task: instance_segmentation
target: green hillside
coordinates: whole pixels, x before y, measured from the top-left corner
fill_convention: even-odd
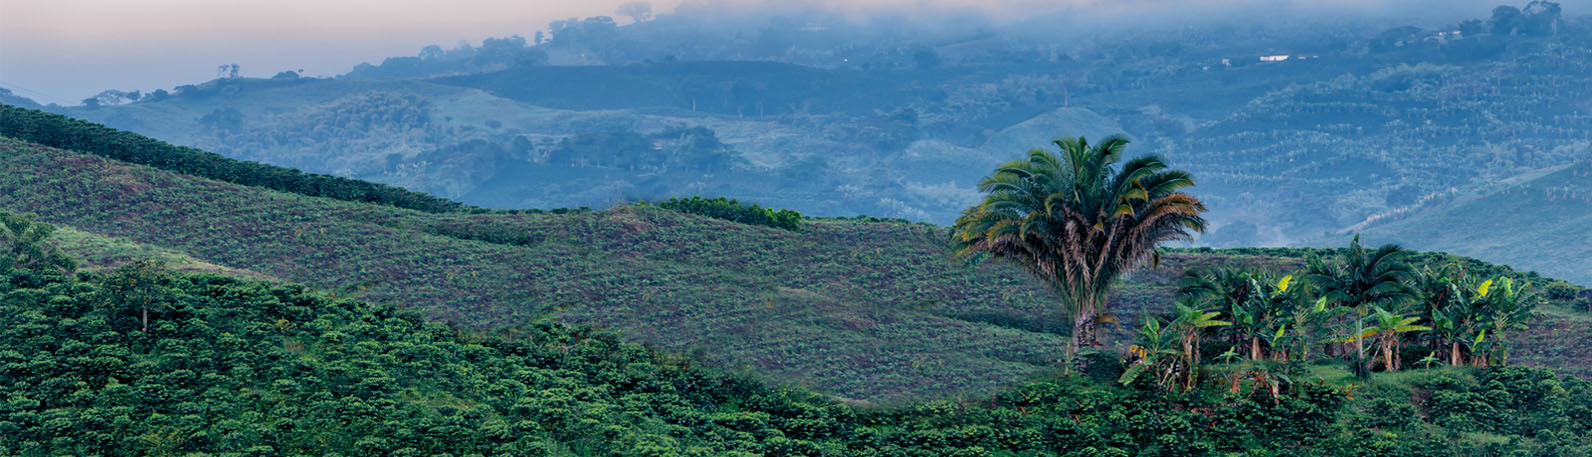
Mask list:
[[[1145,382],[1124,386],[1080,376],[1050,377],[970,402],[930,402],[902,408],[853,408],[807,392],[771,389],[755,381],[690,366],[692,361],[618,342],[614,335],[545,323],[497,336],[483,336],[424,321],[413,313],[305,292],[303,288],[138,268],[67,279],[55,270],[0,269],[0,380],[0,454],[32,457],[84,455],[349,456],[436,455],[619,456],[858,456],[1333,455],[1485,456],[1507,451],[1582,456],[1592,445],[1592,384],[1543,370],[1455,368],[1381,376],[1375,388],[1362,388],[1333,377],[1291,385],[1286,396],[1265,398],[1258,383],[1246,393],[1171,395]],[[152,318],[145,329],[138,314],[147,308]]]
[[[0,208],[38,213],[46,220],[175,252],[205,263],[251,271],[380,303],[422,309],[428,318],[483,329],[515,328],[543,318],[615,329],[627,340],[698,355],[708,361],[855,400],[886,402],[982,393],[1052,369],[1061,355],[1066,326],[1056,313],[1052,296],[1016,270],[998,262],[971,267],[947,256],[944,229],[928,225],[843,219],[808,219],[799,232],[731,223],[651,207],[628,206],[597,212],[431,213],[298,195],[204,179],[8,140],[0,146]],[[1172,297],[1172,280],[1189,268],[1226,264],[1296,268],[1304,251],[1190,252],[1170,252],[1161,268],[1130,279],[1115,301],[1120,327],[1107,327],[1113,341],[1125,341],[1141,315],[1161,312]],[[1579,370],[1588,355],[1575,344],[1592,324],[1568,310],[1526,334],[1517,358],[1528,363]]]
[[[1372,239],[1395,241],[1423,248],[1476,256],[1486,254],[1498,264],[1529,265],[1537,271],[1584,285],[1592,284],[1592,161],[1520,176],[1483,190],[1456,195],[1368,227],[1364,233]]]
[[[945,256],[941,229],[922,225],[835,220],[809,222],[801,232],[742,225],[651,208],[627,207],[612,211],[557,214],[434,214],[287,194],[201,179],[12,141],[4,144],[0,208],[38,213],[46,220],[175,250],[218,265],[235,266],[329,290],[359,289],[365,299],[420,308],[431,318],[485,329],[521,325],[544,316],[620,329],[627,338],[682,350],[714,346],[705,356],[722,363],[741,364],[853,398],[879,400],[969,392],[1043,371],[1059,356],[1060,336],[960,318],[993,320],[1045,327],[1046,295],[1014,271],[993,267],[969,269]]]
[[[52,240],[64,253],[77,261],[80,269],[87,271],[100,271],[112,269],[142,260],[154,260],[162,263],[169,269],[180,272],[217,274],[247,279],[272,281],[277,279],[251,270],[227,267],[199,260],[185,254],[168,249],[136,242],[126,239],[85,232],[68,227],[57,227]]]

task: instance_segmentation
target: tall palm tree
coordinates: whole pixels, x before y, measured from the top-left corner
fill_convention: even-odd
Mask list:
[[[1410,284],[1416,295],[1413,314],[1428,320],[1434,330],[1428,334],[1427,342],[1434,351],[1444,352],[1451,341],[1447,337],[1455,333],[1458,327],[1448,314],[1453,311],[1449,309],[1462,299],[1456,295],[1455,283],[1465,281],[1465,270],[1457,263],[1451,262],[1436,268],[1425,266],[1416,271]]]
[[[1355,310],[1358,315],[1351,323],[1354,327],[1351,339],[1356,349],[1356,373],[1363,377],[1369,373],[1365,359],[1363,322],[1368,313],[1367,306],[1384,305],[1393,307],[1416,297],[1414,291],[1406,282],[1415,274],[1413,268],[1402,259],[1408,253],[1397,245],[1388,244],[1371,251],[1365,250],[1357,234],[1338,262],[1329,263],[1319,257],[1311,257],[1308,262],[1306,277],[1324,297],[1331,301]]]
[[[1246,302],[1255,291],[1250,280],[1252,274],[1240,268],[1221,267],[1188,272],[1179,280],[1179,295],[1194,300],[1205,302],[1222,309]]]
[[[1158,243],[1186,238],[1205,229],[1203,202],[1179,190],[1195,184],[1187,172],[1171,169],[1156,155],[1141,156],[1117,166],[1128,140],[1115,135],[1094,146],[1081,138],[1062,138],[1053,142],[1061,151],[1031,150],[1026,158],[1006,162],[981,181],[978,188],[986,195],[982,203],[967,209],[956,221],[952,234],[957,254],[977,258],[988,256],[1010,259],[1058,293],[1065,311],[1073,321],[1072,350],[1097,346],[1096,323],[1108,313],[1107,292],[1122,275],[1158,257]]]

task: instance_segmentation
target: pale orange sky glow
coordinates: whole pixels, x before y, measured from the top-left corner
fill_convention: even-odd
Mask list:
[[[331,75],[346,72],[359,62],[379,62],[385,57],[415,54],[422,47],[435,43],[449,47],[463,40],[477,45],[484,38],[518,34],[528,37],[557,19],[613,14],[615,7],[626,0],[549,1],[545,0],[479,0],[457,1],[419,0],[281,0],[266,2],[219,0],[164,0],[142,1],[90,0],[0,0],[0,85],[42,102],[73,104],[106,88],[151,90],[213,79],[216,65],[238,62],[246,76],[267,76],[287,69],[304,69],[307,75]],[[652,1],[655,11],[670,12],[679,1]]]

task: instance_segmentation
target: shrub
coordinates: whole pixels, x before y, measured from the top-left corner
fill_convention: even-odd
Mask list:
[[[708,199],[696,195],[688,199],[672,198],[667,201],[658,203],[657,206],[676,211],[751,225],[760,225],[794,231],[799,231],[803,216],[798,212],[790,210],[775,210],[761,207],[756,204],[745,205],[736,200],[719,197]]]
[[[1561,301],[1567,301],[1576,299],[1581,289],[1565,281],[1559,280],[1547,284],[1544,288],[1544,293],[1549,299]]]

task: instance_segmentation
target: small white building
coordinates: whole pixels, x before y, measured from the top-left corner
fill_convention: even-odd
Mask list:
[[[1271,55],[1267,56],[1260,56],[1259,60],[1262,62],[1280,62],[1288,60],[1291,57],[1288,55]]]

